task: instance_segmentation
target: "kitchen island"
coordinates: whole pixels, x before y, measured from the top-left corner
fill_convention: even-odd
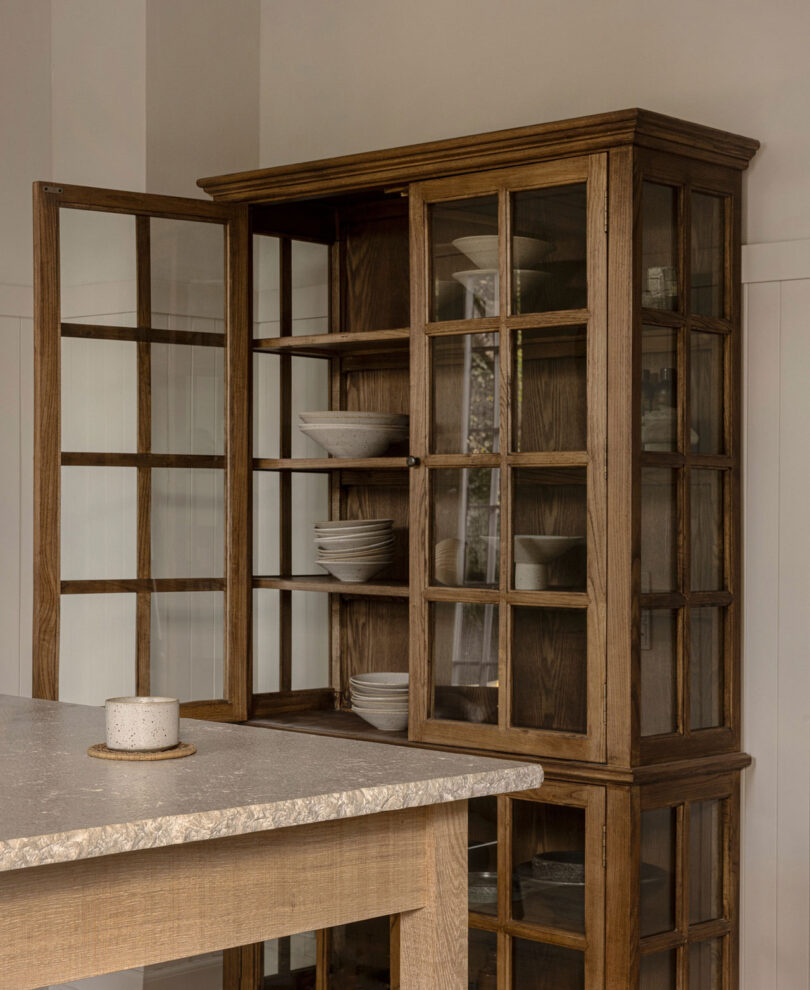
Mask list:
[[[3,937],[0,941],[0,988],[23,990],[390,914],[400,914],[400,990],[461,990],[467,985],[466,802],[469,798],[538,788],[544,776],[539,765],[182,719],[181,739],[197,746],[197,754],[184,759],[154,762],[116,762],[88,758],[86,748],[104,739],[104,710],[0,695],[0,897]]]

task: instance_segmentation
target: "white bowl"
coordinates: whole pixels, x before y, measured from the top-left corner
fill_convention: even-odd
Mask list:
[[[390,697],[370,695],[366,695],[352,690],[351,694],[352,704],[355,707],[386,710],[407,710],[408,706],[408,696],[406,694],[401,697]]]
[[[452,242],[454,247],[469,258],[479,269],[497,269],[499,264],[498,251],[498,235],[478,235],[459,238]],[[554,248],[554,243],[532,237],[519,236],[513,238],[512,247],[513,268],[531,268],[543,262]]]
[[[179,699],[164,697],[132,696],[107,699],[105,703],[106,745],[111,750],[144,752],[163,750],[176,746],[179,741]]]
[[[382,731],[402,731],[407,727],[408,721],[408,713],[366,710],[357,712],[358,715],[376,728]]]
[[[299,429],[326,450],[331,455],[338,458],[369,458],[383,455],[392,443],[399,442],[407,439],[407,431],[396,428],[372,426],[368,427],[339,425],[335,426],[319,426],[301,424]]]
[[[328,529],[344,529],[358,527],[364,527],[391,526],[393,523],[393,519],[370,519],[368,520],[329,520],[317,522],[314,525],[318,531],[324,531]]]
[[[344,583],[361,583],[367,581],[382,570],[388,565],[389,561],[352,562],[318,561],[317,563],[338,580]]]
[[[407,690],[409,685],[409,674],[406,672],[397,672],[386,671],[382,672],[371,672],[353,675],[350,676],[350,684],[364,685],[370,688],[383,689],[396,689]]]
[[[351,423],[373,425],[389,425],[404,428],[408,428],[409,418],[408,414],[397,414],[377,412],[335,410],[331,411],[299,412],[299,419],[306,424],[340,424]]]
[[[317,548],[319,555],[328,556],[335,554],[341,555],[352,554],[364,552],[381,551],[386,550],[394,545],[393,538],[367,540],[362,543],[328,544],[316,540]],[[357,540],[363,539],[358,537]]]
[[[314,532],[316,536],[329,538],[343,536],[351,537],[352,536],[378,534],[386,534],[392,532],[392,525],[385,523],[366,526],[349,526],[340,528],[314,527]]]
[[[516,562],[521,563],[547,564],[576,546],[584,543],[585,537],[579,537],[548,535],[514,535],[514,556]]]

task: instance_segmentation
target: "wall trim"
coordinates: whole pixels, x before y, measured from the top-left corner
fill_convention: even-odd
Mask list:
[[[810,278],[810,238],[804,239],[747,245],[742,246],[742,282],[746,284],[761,282],[785,281]]]

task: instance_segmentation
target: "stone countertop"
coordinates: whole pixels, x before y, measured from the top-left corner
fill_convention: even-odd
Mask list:
[[[0,870],[10,870],[382,812],[536,788],[544,780],[541,765],[260,728],[182,719],[180,738],[197,746],[197,753],[189,758],[150,762],[107,761],[87,757],[86,748],[105,739],[104,709],[0,695]]]

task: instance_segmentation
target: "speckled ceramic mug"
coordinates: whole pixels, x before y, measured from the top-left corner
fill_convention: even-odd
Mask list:
[[[179,741],[179,699],[163,697],[133,696],[107,699],[105,703],[106,719],[106,744],[108,749],[130,751],[152,751],[168,749],[177,745]]]

